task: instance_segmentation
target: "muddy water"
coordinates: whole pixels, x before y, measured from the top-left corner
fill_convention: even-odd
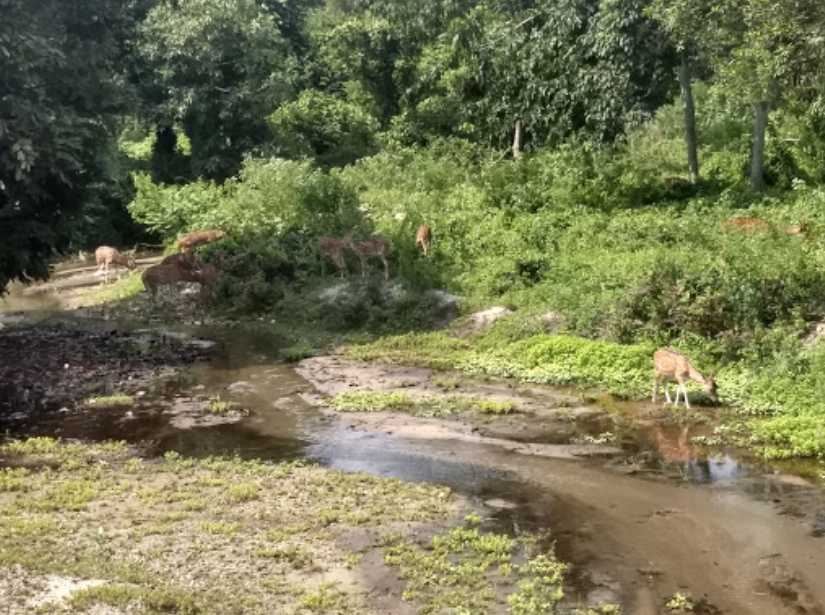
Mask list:
[[[701,602],[696,612],[743,614],[823,613],[825,597],[825,537],[825,505],[820,488],[786,470],[759,465],[734,451],[704,452],[690,442],[704,430],[647,420],[627,421],[627,415],[645,416],[646,405],[622,407],[626,419],[615,425],[619,450],[604,456],[536,455],[512,451],[485,440],[415,437],[401,430],[379,428],[327,413],[308,402],[313,387],[292,368],[273,359],[282,340],[258,331],[180,328],[166,332],[218,341],[215,358],[144,392],[132,410],[72,411],[46,416],[34,423],[9,427],[15,432],[92,439],[126,439],[151,455],[173,450],[190,455],[235,454],[276,460],[306,458],[340,469],[444,484],[472,497],[488,512],[488,525],[513,531],[549,529],[560,557],[572,563],[569,603],[618,601],[629,614],[663,613],[665,600],[676,591],[688,592]],[[234,401],[250,413],[238,419],[213,421],[186,414],[194,403],[214,397]],[[579,436],[596,437],[610,427],[601,420],[582,423]]]

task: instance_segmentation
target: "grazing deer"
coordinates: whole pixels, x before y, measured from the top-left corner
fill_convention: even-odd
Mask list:
[[[195,231],[185,235],[178,240],[178,246],[179,250],[185,253],[191,252],[195,247],[213,242],[225,237],[226,233],[222,230],[214,229],[210,230]]]
[[[344,254],[344,250],[352,245],[352,234],[349,233],[342,239],[327,236],[319,238],[319,244],[321,255],[329,259],[334,265],[338,271],[342,279],[347,269]]]
[[[428,256],[428,252],[432,241],[432,235],[431,228],[426,224],[421,224],[416,233],[416,238],[415,242],[417,247],[421,249],[425,257]]]
[[[201,284],[201,295],[204,296],[207,288],[211,289],[219,274],[218,270],[212,265],[204,265],[198,269],[188,269],[175,264],[161,264],[147,268],[142,275],[142,280],[145,288],[150,294],[153,300],[156,296],[159,288],[165,285],[171,285],[181,282],[194,282]]]
[[[384,279],[389,280],[389,265],[387,260],[390,250],[390,244],[388,240],[380,237],[375,237],[367,240],[355,243],[350,241],[349,246],[356,254],[360,260],[362,277],[366,277],[367,258],[374,257],[381,259],[384,267]]]
[[[160,263],[160,265],[173,265],[185,269],[193,270],[201,268],[201,263],[193,253],[179,252],[166,256]]]
[[[653,356],[655,381],[653,393],[653,403],[657,402],[658,391],[661,382],[665,381],[665,391],[666,403],[672,403],[678,407],[679,395],[680,391],[683,395],[686,408],[690,408],[685,382],[692,380],[702,385],[705,391],[714,402],[718,402],[716,384],[712,376],[706,377],[696,370],[685,356],[670,348],[663,348],[656,351]],[[668,384],[671,380],[677,382],[676,399],[672,402],[669,395]]]
[[[747,217],[735,217],[722,221],[722,228],[726,230],[740,231],[748,233],[755,232],[772,232],[778,230],[773,224],[761,218]],[[807,223],[803,223],[780,228],[781,231],[785,234],[793,236],[802,236],[806,235],[808,231],[808,227]]]
[[[97,273],[104,272],[104,282],[108,282],[109,265],[115,265],[124,266],[130,269],[134,269],[136,265],[134,254],[122,254],[117,249],[107,246],[101,246],[96,249],[95,254],[96,263],[98,267]]]

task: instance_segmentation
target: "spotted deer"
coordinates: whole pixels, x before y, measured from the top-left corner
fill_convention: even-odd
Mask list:
[[[705,391],[714,402],[718,402],[716,383],[712,376],[705,377],[696,369],[684,355],[670,348],[663,348],[656,351],[653,356],[655,381],[652,402],[656,403],[660,384],[664,381],[666,403],[672,403],[678,407],[680,391],[683,396],[686,409],[690,408],[687,391],[685,384],[689,381],[694,381],[702,385]],[[677,381],[676,399],[672,402],[669,395],[668,382]]]
[[[185,253],[189,253],[196,247],[217,241],[227,235],[224,231],[217,229],[208,230],[194,231],[185,235],[179,239],[177,245],[180,251]]]
[[[341,278],[343,278],[347,269],[344,254],[344,250],[351,246],[352,242],[352,236],[350,232],[342,239],[326,236],[319,238],[319,246],[321,255],[331,261],[338,271]]]
[[[807,223],[802,223],[788,226],[778,227],[771,223],[763,219],[754,217],[733,217],[723,221],[722,224],[723,229],[731,231],[738,231],[748,233],[762,232],[766,233],[773,232],[780,232],[792,236],[805,236],[808,232],[808,227]]]
[[[415,242],[417,247],[421,249],[425,257],[428,256],[428,252],[432,241],[432,235],[431,228],[426,224],[421,224],[417,230]]]
[[[182,268],[191,270],[196,269],[200,269],[202,264],[196,256],[192,253],[182,252],[167,255],[160,263],[160,265],[174,265]]]
[[[354,242],[350,241],[349,246],[356,254],[360,260],[362,278],[366,276],[367,259],[371,257],[379,258],[382,262],[384,267],[384,279],[389,280],[389,266],[387,258],[390,251],[390,244],[388,240],[380,237],[373,237],[373,238],[358,242]]]
[[[96,249],[95,254],[96,263],[98,267],[97,273],[104,273],[104,282],[108,281],[108,277],[109,269],[111,265],[123,266],[133,270],[136,266],[136,262],[133,254],[126,254],[120,253],[117,249],[107,246],[101,246]]]
[[[210,292],[219,274],[218,268],[210,264],[204,265],[197,269],[186,268],[174,263],[160,264],[147,268],[142,275],[142,281],[147,292],[155,299],[158,291],[161,286],[173,285],[182,282],[190,282],[199,283],[201,287],[201,297],[205,297]]]

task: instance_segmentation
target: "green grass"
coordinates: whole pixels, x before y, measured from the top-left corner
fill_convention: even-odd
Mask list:
[[[188,458],[172,452],[162,458],[136,462],[122,443],[79,444],[44,437],[0,444],[0,459],[26,467],[0,471],[0,567],[15,569],[21,583],[0,589],[12,604],[23,603],[25,587],[49,574],[81,579],[101,579],[105,584],[74,592],[66,605],[50,604],[43,607],[50,614],[83,612],[101,606],[144,613],[271,613],[274,604],[288,613],[333,611],[342,615],[376,615],[362,598],[371,588],[362,586],[357,557],[341,544],[355,531],[377,536],[391,530],[446,523],[456,512],[458,501],[443,487],[334,471],[303,463],[272,463],[228,457]],[[345,588],[323,585],[325,574],[339,574],[351,580]],[[301,575],[285,583],[280,580],[296,571]]]
[[[552,615],[563,594],[562,587],[566,566],[555,559],[551,553],[534,553],[535,543],[528,537],[514,538],[506,535],[482,531],[476,526],[477,518],[470,517],[464,525],[435,536],[425,548],[402,539],[390,539],[385,549],[385,562],[398,568],[405,582],[404,599],[422,603],[421,613],[457,612],[462,613],[490,613],[500,592],[506,594],[511,613],[519,615]]]
[[[144,289],[141,277],[141,271],[134,271],[110,284],[103,285],[84,296],[84,304],[91,305],[96,305],[121,301],[133,298],[139,295]]]
[[[494,415],[504,415],[517,411],[514,402],[489,400],[471,396],[456,395],[442,396],[423,396],[414,398],[402,392],[361,391],[338,394],[329,400],[329,404],[339,412],[401,412],[421,417],[435,417],[440,418],[453,416],[465,412],[475,412]]]
[[[92,408],[103,409],[112,409],[132,407],[135,402],[134,398],[131,396],[123,394],[112,394],[114,395],[92,397],[85,400],[84,405]]]

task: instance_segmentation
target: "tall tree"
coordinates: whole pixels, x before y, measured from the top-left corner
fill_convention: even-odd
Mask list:
[[[684,113],[684,131],[690,182],[697,183],[700,179],[700,170],[696,124],[696,116],[693,92],[693,62],[695,57],[697,24],[701,18],[703,4],[694,0],[654,0],[648,10],[652,17],[661,23],[670,35],[680,56],[678,71],[678,78]]]
[[[67,216],[91,199],[106,181],[106,151],[112,141],[115,117],[125,109],[118,61],[121,50],[119,41],[127,36],[128,6],[118,0],[91,0],[82,4],[53,0],[0,0],[0,176],[0,291],[10,279],[46,277],[46,258],[66,242],[65,223]]]
[[[749,180],[753,189],[760,190],[765,186],[764,164],[766,136],[771,109],[780,103],[783,94],[810,87],[819,80],[824,51],[819,32],[822,26],[825,7],[819,0],[660,0],[660,13],[671,17],[672,29],[684,36],[690,32],[714,65],[718,81],[744,98],[754,109],[754,122]]]
[[[150,103],[155,102],[151,119],[162,127],[181,123],[191,141],[193,170],[197,175],[222,180],[237,172],[244,153],[252,151],[268,138],[265,117],[290,96],[297,71],[296,61],[281,33],[279,16],[259,0],[188,0],[184,2],[161,0],[149,13],[141,27],[137,50],[142,61],[141,80],[152,85],[143,94]]]

